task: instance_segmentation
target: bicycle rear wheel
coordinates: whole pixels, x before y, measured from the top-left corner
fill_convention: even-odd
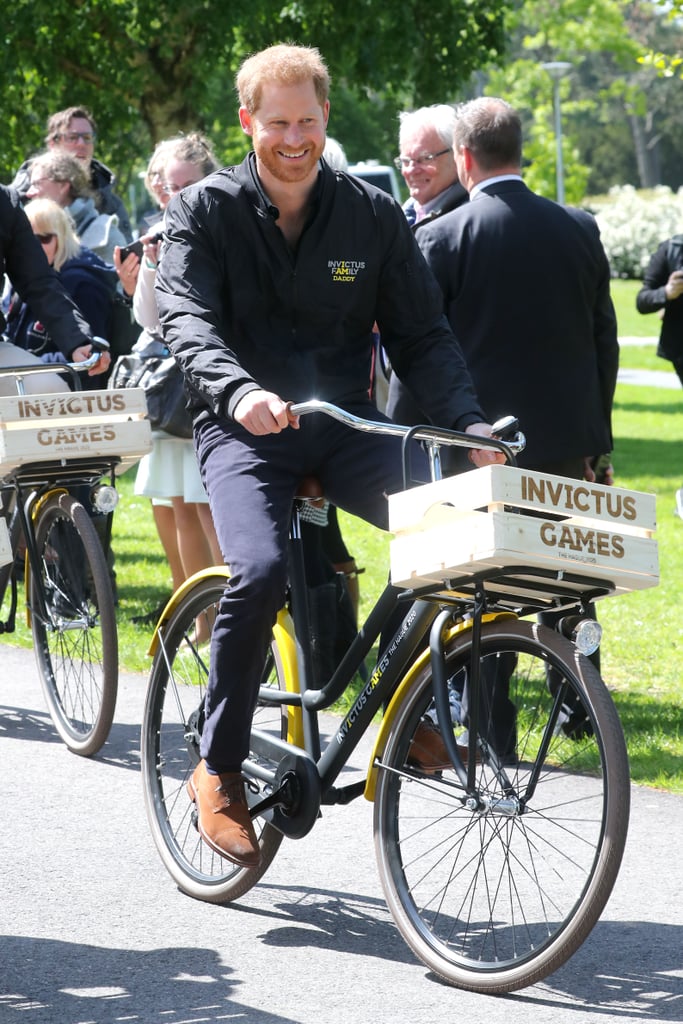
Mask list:
[[[582,943],[601,914],[617,876],[626,838],[630,793],[627,755],[620,722],[607,689],[591,663],[560,635],[536,624],[508,620],[488,624],[482,629],[481,666],[486,699],[481,701],[475,788],[468,794],[453,768],[430,776],[407,765],[412,734],[431,704],[431,675],[428,663],[398,713],[381,762],[375,801],[376,855],[387,901],[401,933],[418,957],[451,985],[486,993],[506,992],[532,984],[560,967]],[[470,658],[471,636],[453,641],[447,656],[449,678],[463,682]],[[588,717],[580,738],[565,736],[561,703],[580,701]],[[496,707],[497,722],[486,709]]]
[[[118,645],[114,601],[106,560],[95,528],[83,504],[67,493],[54,493],[39,510],[35,526],[35,536],[41,565],[39,578],[30,571],[27,583],[27,594],[37,663],[50,714],[60,737],[71,751],[83,756],[95,755],[105,741],[112,725],[118,686]],[[49,615],[43,617],[38,595],[40,589]]]
[[[257,868],[241,868],[216,854],[202,839],[196,827],[196,810],[187,793],[187,783],[200,759],[199,744],[203,725],[204,701],[209,665],[209,637],[218,606],[229,582],[223,574],[201,579],[185,596],[173,613],[159,640],[151,671],[143,715],[141,752],[144,793],[148,819],[155,843],[165,866],[181,890],[192,897],[213,903],[228,903],[246,893],[262,876],[276,854],[283,837],[274,827],[261,819],[254,820],[262,860]],[[284,737],[285,719],[282,708],[258,705],[254,719],[255,725]],[[282,674],[275,643],[264,654],[262,684],[280,688]]]

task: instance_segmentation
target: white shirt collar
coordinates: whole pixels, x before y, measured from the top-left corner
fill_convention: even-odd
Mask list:
[[[521,175],[515,174],[502,174],[485,179],[477,183],[470,191],[470,200],[481,190],[493,184],[508,180],[517,181],[523,181]]]

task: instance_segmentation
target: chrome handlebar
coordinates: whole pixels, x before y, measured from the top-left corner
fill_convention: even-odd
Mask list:
[[[323,413],[359,431],[398,437],[406,440],[411,437],[417,440],[426,442],[428,447],[451,446],[498,451],[503,453],[510,464],[516,465],[515,455],[520,453],[525,448],[526,440],[522,432],[518,430],[511,441],[505,442],[493,437],[487,437],[424,425],[413,427],[386,422],[368,420],[350,413],[328,402],[313,399],[303,402],[293,403],[288,407],[291,413],[298,416],[318,412]],[[495,436],[496,424],[492,424],[492,431]]]

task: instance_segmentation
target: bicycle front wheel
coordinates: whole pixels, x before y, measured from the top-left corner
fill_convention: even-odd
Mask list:
[[[474,788],[467,790],[453,768],[428,774],[410,766],[412,736],[431,705],[431,675],[428,663],[398,712],[381,761],[375,801],[376,854],[386,899],[401,933],[418,957],[449,984],[484,993],[509,992],[536,982],[561,966],[583,942],[602,912],[617,875],[626,839],[630,792],[627,754],[620,722],[609,693],[593,665],[558,633],[533,623],[502,620],[483,626],[481,644],[481,691]],[[467,703],[467,673],[471,652],[471,635],[453,641],[447,653],[449,679],[462,689]],[[567,729],[569,708],[583,711],[583,728]]]
[[[90,757],[99,750],[108,736],[113,719],[118,685],[118,643],[113,592],[105,556],[95,528],[84,506],[68,493],[54,493],[39,510],[35,526],[35,535],[40,563],[40,576],[29,573],[27,593],[37,663],[50,714],[60,736],[71,752]],[[44,615],[39,596],[41,590],[45,608]]]
[[[196,826],[196,810],[187,793],[187,783],[200,759],[199,746],[204,718],[204,700],[208,675],[211,628],[228,583],[225,574],[199,580],[174,611],[162,632],[152,666],[143,715],[141,753],[145,803],[153,838],[165,866],[181,890],[192,897],[213,903],[227,903],[238,898],[256,884],[276,855],[283,837],[272,825],[258,818],[254,822],[261,852],[260,865],[255,868],[241,868],[216,854],[203,840]],[[271,729],[280,737],[284,736],[286,718],[281,707],[258,705],[253,722],[261,729]],[[281,688],[282,671],[274,642],[263,655],[262,685]]]

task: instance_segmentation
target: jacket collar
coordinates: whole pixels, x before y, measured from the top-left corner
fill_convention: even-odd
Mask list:
[[[494,195],[512,191],[529,191],[520,175],[500,175],[483,180],[473,187],[470,193],[470,200],[474,200],[483,194]]]
[[[251,150],[242,162],[236,169],[236,179],[251,199],[259,216],[271,218],[276,221],[279,216],[279,210],[271,201],[264,189],[257,171],[255,153]],[[319,206],[323,193],[325,182],[334,177],[336,173],[321,159],[320,167],[311,201],[311,209],[315,211]]]

